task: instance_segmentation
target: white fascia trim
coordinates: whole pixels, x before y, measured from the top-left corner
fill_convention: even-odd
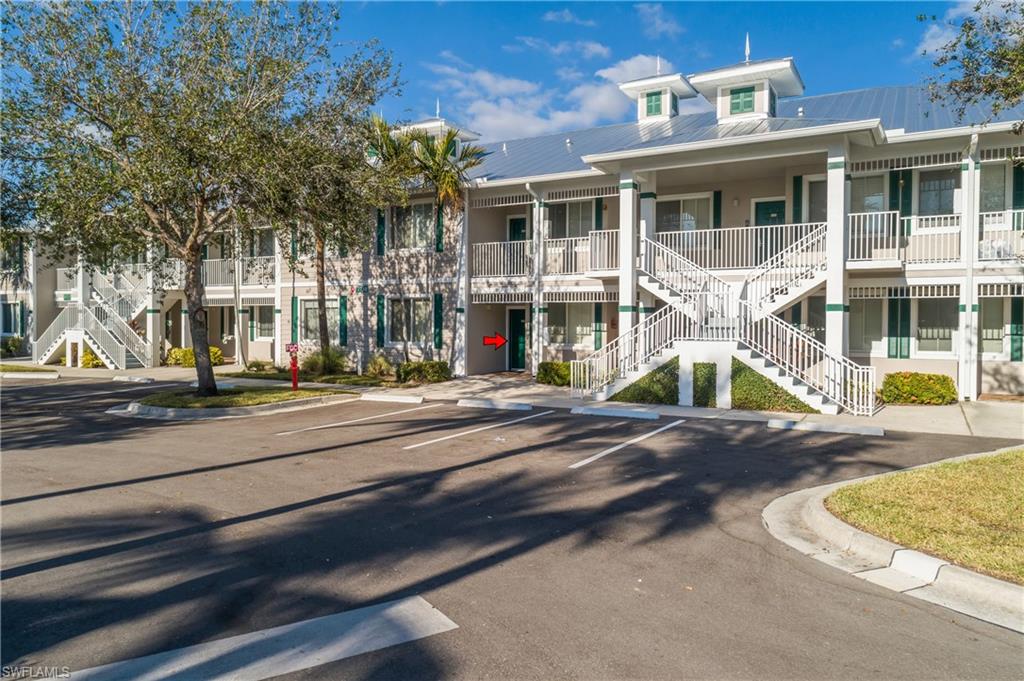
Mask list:
[[[891,131],[887,133],[886,138],[889,143],[897,143],[965,136],[975,134],[1005,132],[1011,132],[1015,122],[1000,123],[973,125],[929,131],[910,133],[906,133],[899,131]]]
[[[605,172],[590,168],[590,169],[551,174],[511,178],[495,181],[482,181],[478,178],[472,181],[471,188],[480,190],[495,187],[502,187],[520,185],[526,183],[538,183],[587,178],[608,175]]]
[[[788,131],[784,131],[742,136],[727,139],[678,144],[641,150],[628,150],[583,156],[582,161],[590,164],[663,155],[672,153],[738,146],[761,142],[780,141],[825,135],[867,131],[872,132],[877,144],[887,140],[879,118],[869,120],[825,125]]]

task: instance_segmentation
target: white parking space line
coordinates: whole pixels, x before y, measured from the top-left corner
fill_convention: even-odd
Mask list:
[[[464,431],[403,447],[404,450],[409,450],[424,446],[491,429],[510,425],[549,414],[554,413],[555,410],[549,410],[539,413],[477,428]]]
[[[378,414],[368,416],[345,421],[318,425],[300,429],[280,432],[275,434],[280,436],[312,431],[327,429],[383,418],[389,416],[398,415],[432,408],[442,406],[442,403],[433,403],[428,405]],[[350,402],[346,401],[334,404],[342,404]],[[357,399],[352,401],[361,401]]]
[[[684,422],[683,418],[675,421],[643,435],[636,437],[600,452],[588,458],[570,465],[568,469],[577,469],[601,458],[633,444],[635,444],[676,426]]]
[[[135,387],[112,390],[108,390],[43,397],[23,400],[18,400],[15,404],[17,406],[34,403],[59,402],[94,396],[103,396],[128,392],[144,390],[155,390],[164,387],[184,386],[184,384],[150,384]]]
[[[115,681],[154,681],[158,679],[256,681],[287,674],[456,629],[458,625],[421,597],[416,596],[199,644],[143,657],[118,662],[71,673],[71,679]]]

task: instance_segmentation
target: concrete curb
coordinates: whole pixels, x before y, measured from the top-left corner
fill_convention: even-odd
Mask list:
[[[40,371],[38,372],[0,372],[0,378],[7,379],[51,380],[57,380],[61,377],[58,371]]]
[[[908,549],[848,525],[826,509],[824,499],[837,489],[861,482],[902,472],[895,471],[793,492],[773,500],[762,512],[762,523],[772,536],[805,555],[845,571],[853,576],[886,588],[948,608],[1024,634],[1024,587],[980,574],[918,551]],[[1015,446],[989,452],[962,456],[903,470],[909,470],[997,454],[1020,448]]]
[[[881,427],[840,424],[834,424],[815,422],[808,422],[773,418],[768,420],[767,427],[771,429],[779,429],[837,433],[884,437],[886,432]]]
[[[145,384],[153,383],[154,379],[150,377],[127,375],[121,375],[117,376],[114,376],[111,380],[115,382],[127,382]]]
[[[423,395],[406,395],[380,392],[378,393],[362,393],[360,399],[365,401],[403,403],[420,404],[424,401]]]
[[[228,419],[280,413],[308,409],[340,402],[354,401],[359,398],[351,394],[340,394],[327,396],[306,398],[270,404],[245,407],[215,408],[201,409],[167,408],[133,402],[106,410],[106,413],[122,417],[185,421]]]
[[[533,405],[527,403],[486,399],[480,399],[464,398],[457,401],[457,406],[464,407],[485,408],[501,410],[526,411],[532,411]]]
[[[571,409],[570,413],[574,415],[580,415],[601,416],[615,418],[626,418],[648,420],[656,420],[660,418],[660,414],[656,411],[648,409],[632,408],[611,408],[584,406],[579,406]]]

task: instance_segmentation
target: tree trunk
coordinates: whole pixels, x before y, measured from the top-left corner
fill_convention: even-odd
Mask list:
[[[197,248],[186,260],[184,290],[187,301],[190,330],[195,360],[195,366],[197,377],[197,395],[202,396],[217,396],[218,391],[213,371],[209,346],[207,313],[202,301],[204,290],[201,274],[202,265],[201,250]]]
[[[315,240],[315,266],[318,312],[318,327],[321,352],[325,360],[330,347],[330,338],[327,319],[325,275],[325,241],[322,236],[318,235]]]

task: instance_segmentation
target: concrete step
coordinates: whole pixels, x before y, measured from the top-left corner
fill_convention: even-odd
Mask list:
[[[825,414],[833,415],[839,413],[839,406],[817,391],[785,372],[779,367],[748,348],[738,348],[735,356],[760,374],[788,392],[799,398],[807,404]]]

